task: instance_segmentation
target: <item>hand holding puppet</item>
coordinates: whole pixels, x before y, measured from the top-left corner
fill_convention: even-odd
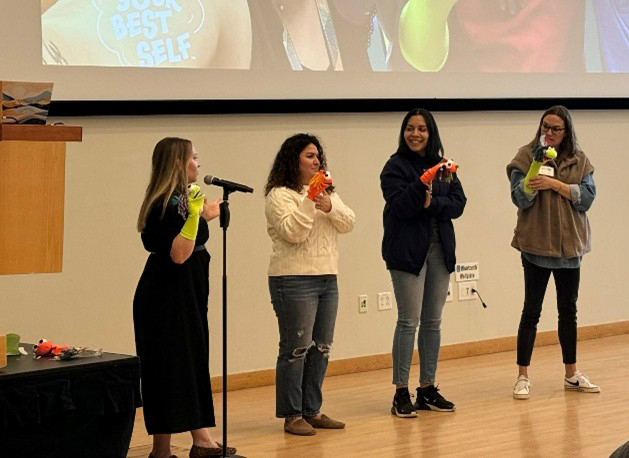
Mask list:
[[[545,139],[542,137],[539,147],[533,151],[533,160],[527,173],[524,179],[523,188],[524,192],[528,195],[530,195],[534,192],[528,185],[530,179],[536,177],[539,173],[541,167],[546,159],[555,159],[557,156],[557,152],[553,146],[545,146]]]
[[[327,188],[332,185],[333,181],[331,177],[330,173],[324,170],[319,170],[311,179],[309,183],[309,187],[307,193],[307,198],[313,201],[319,195]]]
[[[439,172],[443,173],[446,178],[449,178],[450,174],[454,173],[458,170],[458,166],[452,159],[443,158],[439,163],[432,167],[428,169],[421,175],[420,180],[424,185],[428,186],[437,176]]]

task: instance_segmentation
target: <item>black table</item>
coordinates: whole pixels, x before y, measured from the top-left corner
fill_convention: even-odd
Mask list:
[[[22,343],[29,352],[28,356],[8,356],[8,367],[0,368],[0,456],[25,458],[30,457],[58,457],[105,458],[126,457],[133,429],[136,408],[141,406],[139,361],[138,357],[104,352],[100,357],[82,358],[66,361],[57,361],[49,358],[33,359],[31,345]]]

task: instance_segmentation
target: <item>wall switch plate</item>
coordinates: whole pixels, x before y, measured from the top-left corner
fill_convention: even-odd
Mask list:
[[[476,289],[476,281],[470,281],[468,282],[463,282],[459,283],[459,301],[468,300],[475,300],[474,294],[474,290]]]
[[[358,300],[359,312],[362,313],[366,313],[368,310],[368,296],[366,295],[360,295],[358,296]]]
[[[382,292],[377,294],[378,302],[378,309],[379,311],[392,309],[392,297],[391,292]]]
[[[445,302],[449,302],[453,301],[452,286],[452,282],[449,282],[447,294]]]

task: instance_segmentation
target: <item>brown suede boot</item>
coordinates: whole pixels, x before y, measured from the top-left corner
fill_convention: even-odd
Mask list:
[[[304,417],[304,420],[315,428],[328,429],[341,429],[345,428],[345,423],[332,419],[324,414],[322,414],[320,419],[313,416],[311,417]]]
[[[289,433],[296,435],[303,436],[308,436],[315,435],[316,433],[313,427],[302,418],[298,418],[290,422],[287,418],[284,424],[284,430]]]

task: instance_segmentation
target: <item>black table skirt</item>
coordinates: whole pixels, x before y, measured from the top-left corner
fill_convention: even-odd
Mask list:
[[[29,352],[29,356],[9,357],[9,366],[0,370],[0,456],[14,457],[87,457],[102,458],[126,457],[133,429],[136,408],[141,406],[139,366],[138,357],[107,353],[99,357],[77,359],[69,361],[57,361],[49,359],[34,360]]]

